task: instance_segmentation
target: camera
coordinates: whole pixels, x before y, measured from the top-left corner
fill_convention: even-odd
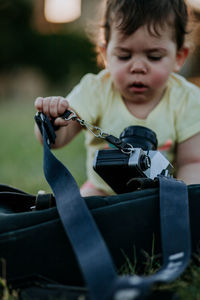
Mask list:
[[[155,133],[151,129],[141,126],[129,126],[121,133],[119,139],[126,147],[123,149],[112,148],[103,150],[97,150],[94,159],[93,168],[102,179],[118,194],[130,192],[141,188],[141,182],[148,181],[152,181],[159,175],[163,175],[168,177],[172,177],[173,167],[167,159],[157,149],[157,138]]]

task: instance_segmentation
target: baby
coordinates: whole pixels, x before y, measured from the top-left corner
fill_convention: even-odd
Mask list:
[[[49,97],[45,98],[39,97],[35,100],[35,106],[38,111],[42,111],[50,117],[55,118],[54,125],[61,127],[56,131],[57,137],[54,147],[59,148],[69,143],[83,128],[78,122],[63,120],[60,116],[69,108],[76,112],[79,117],[101,128],[108,133],[119,136],[125,127],[132,125],[140,125],[152,129],[157,135],[159,150],[164,150],[167,157],[176,167],[176,176],[187,184],[200,183],[200,89],[187,81],[177,73],[184,63],[189,51],[185,44],[185,36],[187,32],[187,8],[183,0],[105,0],[103,27],[99,28],[101,40],[97,40],[97,46],[105,64],[105,68],[98,75],[90,74],[85,75],[81,81],[66,98],[60,97]],[[89,131],[85,130],[87,154],[87,167],[88,181],[80,188],[83,196],[114,194],[111,189],[93,170],[92,166],[95,153],[97,149],[102,149],[106,147],[104,140],[95,138]],[[38,140],[43,140],[36,125],[35,130]]]

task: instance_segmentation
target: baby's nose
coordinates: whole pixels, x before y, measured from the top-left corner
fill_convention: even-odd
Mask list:
[[[147,68],[144,61],[143,61],[139,59],[135,60],[134,60],[131,65],[130,70],[131,73],[144,73],[144,75],[147,71]]]

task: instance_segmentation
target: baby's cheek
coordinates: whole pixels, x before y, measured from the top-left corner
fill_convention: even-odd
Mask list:
[[[152,83],[154,88],[160,88],[165,85],[169,77],[170,73],[169,72],[165,72],[163,69],[164,72],[155,73],[152,77]]]
[[[111,77],[113,77],[113,81],[115,85],[119,88],[119,87],[123,86],[125,76],[123,72],[117,72]]]

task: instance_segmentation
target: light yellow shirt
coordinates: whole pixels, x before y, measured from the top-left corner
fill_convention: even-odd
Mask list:
[[[127,127],[133,125],[139,125],[147,127],[153,130],[157,136],[159,149],[164,150],[166,155],[170,162],[174,162],[176,144],[182,142],[187,139],[200,132],[200,89],[196,86],[186,80],[181,76],[173,73],[170,77],[168,82],[166,91],[163,97],[159,103],[150,113],[146,119],[139,119],[130,113],[124,103],[119,93],[113,86],[109,72],[106,69],[96,75],[92,74],[87,74],[81,81],[72,91],[67,97],[71,108],[78,113],[81,119],[99,127],[105,132],[113,135],[119,137],[120,133]],[[96,173],[93,169],[93,162],[96,150],[105,148],[106,141],[95,137],[86,129],[85,134],[86,138],[85,142],[87,151],[87,168],[88,178],[94,185],[110,194],[114,193],[111,189]]]

